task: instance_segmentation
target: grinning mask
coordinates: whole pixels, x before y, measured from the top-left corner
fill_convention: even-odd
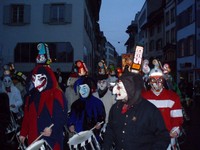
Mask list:
[[[34,85],[35,88],[40,92],[44,90],[46,88],[47,84],[47,76],[44,74],[33,74],[32,77],[32,81]]]

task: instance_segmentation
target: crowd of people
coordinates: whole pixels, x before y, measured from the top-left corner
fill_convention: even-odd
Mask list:
[[[8,64],[3,67],[4,71],[0,85],[0,147],[6,149],[10,146],[6,137],[11,133],[15,134],[17,141],[17,148],[25,148],[36,145],[36,141],[41,141],[41,146],[45,145],[54,150],[60,150],[80,148],[109,150],[112,149],[118,150],[119,149],[130,150],[134,149],[145,150],[155,149],[164,150],[179,150],[179,145],[177,139],[180,135],[183,122],[183,115],[180,97],[175,91],[168,87],[170,82],[167,77],[170,71],[163,68],[157,60],[153,60],[154,68],[148,68],[148,60],[144,60],[143,67],[139,73],[126,66],[123,69],[117,68],[112,64],[107,67],[106,62],[101,59],[97,65],[97,75],[95,79],[90,75],[86,65],[83,61],[79,60],[75,61],[71,71],[66,81],[63,86],[64,77],[61,74],[61,69],[59,68],[54,72],[51,68],[51,61],[48,50],[48,45],[44,43],[38,43],[38,49],[39,53],[36,59],[36,65],[27,77],[15,70],[13,64]],[[89,135],[83,140],[80,138],[85,131],[92,131],[92,139]],[[93,145],[98,145],[95,149]]]

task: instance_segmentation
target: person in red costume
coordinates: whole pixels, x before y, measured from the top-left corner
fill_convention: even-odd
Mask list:
[[[24,116],[20,133],[20,140],[23,144],[26,137],[28,140],[28,145],[32,144],[37,138],[41,136],[38,140],[43,139],[48,143],[53,150],[63,150],[63,144],[64,140],[63,131],[64,127],[67,123],[67,102],[64,95],[63,91],[59,87],[54,73],[49,65],[42,64],[38,64],[31,73],[31,81],[34,87],[26,99],[24,111]]]
[[[180,131],[180,127],[182,126],[183,121],[182,106],[181,108],[180,98],[176,93],[171,90],[166,89],[164,88],[164,84],[165,80],[163,72],[160,68],[158,64],[154,62],[156,62],[156,60],[153,61],[153,62],[155,66],[149,73],[148,82],[151,87],[149,90],[145,90],[142,92],[142,96],[149,101],[155,105],[160,111],[161,112],[165,122],[166,127],[168,130],[171,138],[171,142],[167,150],[171,150],[171,148],[174,150],[177,148],[178,144],[176,140],[176,139],[179,135]]]

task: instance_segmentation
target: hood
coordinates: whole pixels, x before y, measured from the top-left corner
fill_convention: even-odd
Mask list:
[[[141,92],[143,88],[144,85],[143,82],[142,76],[139,74],[128,72],[124,72],[120,78],[118,79],[122,81],[126,90],[128,97],[127,105],[128,104],[130,106],[140,101],[141,99]]]

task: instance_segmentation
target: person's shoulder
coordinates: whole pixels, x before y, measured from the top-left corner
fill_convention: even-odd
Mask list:
[[[141,98],[143,99],[141,100],[143,105],[143,109],[147,109],[145,108],[150,109],[157,109],[157,107],[145,98]]]

